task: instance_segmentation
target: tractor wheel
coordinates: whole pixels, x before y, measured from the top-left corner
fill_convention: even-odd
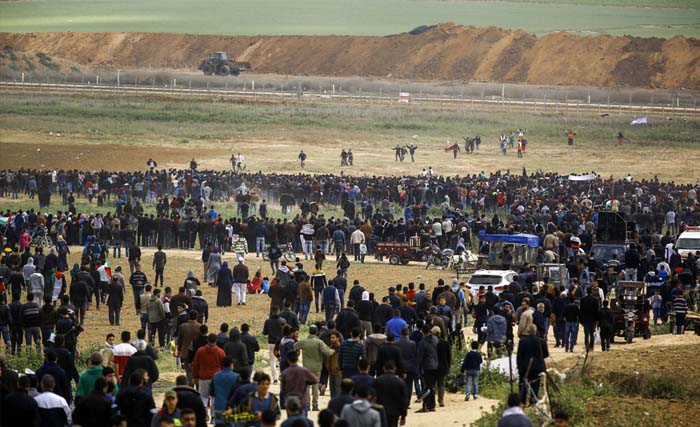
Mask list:
[[[234,65],[230,67],[231,69],[230,74],[234,76],[238,76],[240,74],[240,70],[238,66],[236,65]]]
[[[625,335],[626,344],[627,343],[629,344],[633,342],[634,335],[634,331],[632,330],[628,330]]]
[[[393,265],[398,265],[400,262],[400,258],[398,255],[394,254],[393,254],[388,257],[388,259],[390,264]]]
[[[643,335],[642,335],[644,340],[647,340],[651,338],[651,333],[649,328],[646,328],[643,333]]]
[[[230,74],[231,69],[230,68],[228,65],[224,64],[225,65],[220,66],[217,73],[219,75],[225,76]]]
[[[204,75],[212,75],[215,73],[215,69],[214,65],[210,63],[206,63],[203,67],[203,71]]]
[[[404,265],[408,265],[410,261],[410,259],[404,258],[405,259],[401,259],[401,264]]]

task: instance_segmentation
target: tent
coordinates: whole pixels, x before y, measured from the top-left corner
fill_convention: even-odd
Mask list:
[[[539,237],[535,235],[527,234],[487,234],[483,231],[481,231],[478,236],[480,241],[484,241],[492,243],[497,242],[507,243],[514,244],[523,244],[534,248],[539,247]]]

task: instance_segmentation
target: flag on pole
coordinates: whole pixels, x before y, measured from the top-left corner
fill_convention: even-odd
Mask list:
[[[631,122],[631,125],[638,125],[647,124],[647,117],[645,116],[641,117],[639,117],[635,119]]]
[[[10,218],[8,217],[0,217],[0,226],[6,226],[9,222]]]

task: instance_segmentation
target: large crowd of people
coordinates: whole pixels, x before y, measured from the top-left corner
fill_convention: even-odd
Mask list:
[[[7,210],[0,225],[3,253],[0,265],[0,323],[6,354],[43,351],[45,361],[30,375],[19,375],[1,358],[2,426],[32,421],[39,425],[124,426],[204,426],[207,421],[274,426],[286,410],[285,426],[310,426],[309,411],[318,411],[319,426],[403,426],[411,404],[419,403],[419,412],[434,412],[444,405],[450,367],[458,365],[465,376],[464,400],[477,399],[483,357],[497,358],[516,352],[520,386],[499,426],[527,425],[519,405],[536,402],[548,352],[547,339],[551,327],[556,345],[575,352],[579,324],[584,328],[584,351],[594,351],[595,335],[600,336],[601,350],[609,351],[610,297],[619,279],[645,280],[653,291],[648,301],[656,321],[664,321],[673,312],[681,334],[684,314],[694,302],[699,266],[697,253],[681,258],[671,243],[685,226],[699,224],[698,185],[617,179],[588,179],[541,173],[501,173],[443,177],[427,173],[416,177],[366,177],[257,174],[199,171],[194,163],[190,169],[129,173],[24,170],[0,172],[0,196],[39,198],[39,209]],[[532,233],[540,238],[538,261],[565,263],[571,280],[560,288],[539,281],[526,267],[500,295],[489,286],[472,293],[458,280],[394,285],[378,296],[353,279],[348,252],[360,263],[380,241],[406,241],[417,235],[445,248],[476,248],[478,233]],[[245,303],[247,292],[264,293],[270,298],[269,316],[260,332],[247,325],[220,324],[218,334],[208,330],[209,309],[201,288],[205,283],[217,288],[216,306],[225,307]],[[635,224],[625,256],[602,264],[587,255],[596,239],[597,218],[602,209],[622,213]],[[103,350],[87,355],[77,352],[87,308],[107,305],[110,327],[119,328],[123,308],[130,299],[142,326],[138,330],[107,334]],[[166,287],[163,275],[169,248],[196,249],[202,250],[202,274],[189,273],[181,287]],[[169,352],[183,372],[166,392],[159,410],[152,395],[160,376],[155,359]],[[270,259],[270,272],[249,272],[245,259],[248,252]],[[288,219],[271,217],[267,202],[299,207],[299,213]],[[476,336],[462,360],[452,357],[468,325]],[[237,217],[223,219],[212,203],[234,199]],[[261,350],[255,332],[266,336],[268,370],[255,357]],[[322,204],[341,205],[344,215],[336,219],[323,216]],[[337,273],[328,278],[322,268],[327,255],[335,253]],[[293,263],[284,259],[280,246],[287,243],[300,255]],[[55,193],[66,208],[54,213],[44,212]],[[76,212],[76,197],[87,199],[94,211]],[[69,266],[70,249],[82,248],[79,262]],[[48,235],[54,244],[48,248],[31,243]],[[326,319],[311,323],[307,317],[313,308]],[[158,247],[148,260],[140,253],[143,246]],[[328,392],[332,400],[320,411],[319,396]],[[143,265],[153,267],[154,282],[148,280]],[[79,374],[77,357],[87,360],[87,368]],[[561,426],[567,425],[567,414],[555,414]],[[270,391],[270,384],[280,384],[279,397]],[[232,268],[223,257],[225,252],[233,253]],[[145,214],[147,205],[155,206],[156,215]],[[301,325],[308,325],[308,336],[300,337]],[[6,409],[20,404],[21,412]]]

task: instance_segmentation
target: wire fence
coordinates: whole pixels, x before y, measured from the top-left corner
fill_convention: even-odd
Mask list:
[[[627,109],[676,112],[681,111],[698,112],[700,91],[629,88],[565,87],[515,84],[443,82],[417,82],[348,77],[287,76],[242,74],[238,76],[207,76],[187,72],[148,70],[99,70],[88,73],[74,69],[70,72],[30,72],[0,71],[0,82],[17,84],[78,85],[119,88],[149,88],[153,90],[198,91],[292,95],[309,95],[323,98],[350,97],[389,99],[406,102],[425,100],[468,102],[502,103],[547,106],[563,106],[582,108],[596,107],[601,110]]]

